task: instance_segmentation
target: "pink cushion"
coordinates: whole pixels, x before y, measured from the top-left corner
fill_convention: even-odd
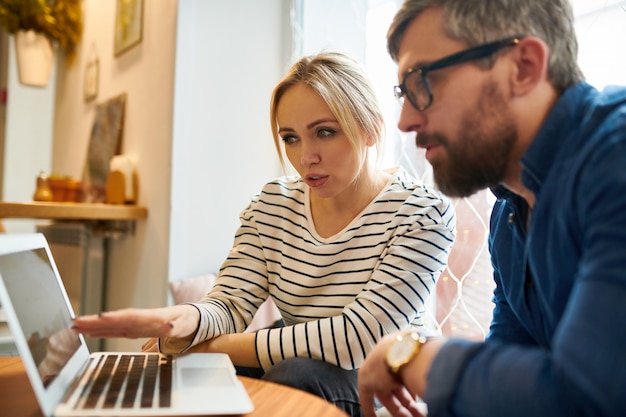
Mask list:
[[[212,274],[206,274],[169,283],[170,289],[175,302],[178,304],[186,302],[193,302],[201,300],[209,291],[214,286],[216,279],[216,275]]]
[[[180,304],[186,302],[193,302],[201,300],[215,284],[216,278],[216,274],[208,274],[170,282],[169,284],[172,295],[176,304]],[[281,318],[280,314],[272,299],[268,298],[259,308],[252,321],[246,331],[251,332],[271,325],[277,320]]]

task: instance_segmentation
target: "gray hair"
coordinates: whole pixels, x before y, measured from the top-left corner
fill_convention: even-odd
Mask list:
[[[573,11],[569,0],[406,0],[396,15],[389,29],[387,37],[388,42],[387,47],[392,58],[397,61],[401,42],[407,27],[413,19],[426,9],[432,7],[440,7],[443,11],[444,32],[451,38],[464,42],[470,47],[512,36],[521,35],[534,36],[543,40],[549,46],[548,76],[554,87],[561,91],[583,80],[584,76],[577,63],[578,45],[574,27]]]

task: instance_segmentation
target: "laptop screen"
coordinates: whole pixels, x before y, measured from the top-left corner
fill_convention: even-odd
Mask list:
[[[48,386],[80,346],[81,342],[78,336],[71,328],[73,313],[69,310],[45,248],[39,248],[0,255],[0,272],[17,318],[27,340],[28,348],[37,367],[44,386]]]

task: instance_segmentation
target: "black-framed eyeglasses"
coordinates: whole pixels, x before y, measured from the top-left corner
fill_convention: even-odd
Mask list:
[[[475,60],[483,59],[489,57],[505,47],[513,46],[517,45],[524,36],[517,36],[488,43],[467,49],[443,58],[428,65],[411,68],[405,73],[401,84],[394,86],[394,96],[401,101],[405,95],[413,107],[419,111],[424,111],[432,104],[433,96],[430,84],[427,77],[429,72]]]

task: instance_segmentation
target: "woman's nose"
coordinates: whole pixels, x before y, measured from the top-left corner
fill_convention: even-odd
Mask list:
[[[301,150],[300,160],[302,165],[309,166],[320,162],[320,156],[319,151],[315,145],[315,144],[311,143],[307,141],[302,141]]]

